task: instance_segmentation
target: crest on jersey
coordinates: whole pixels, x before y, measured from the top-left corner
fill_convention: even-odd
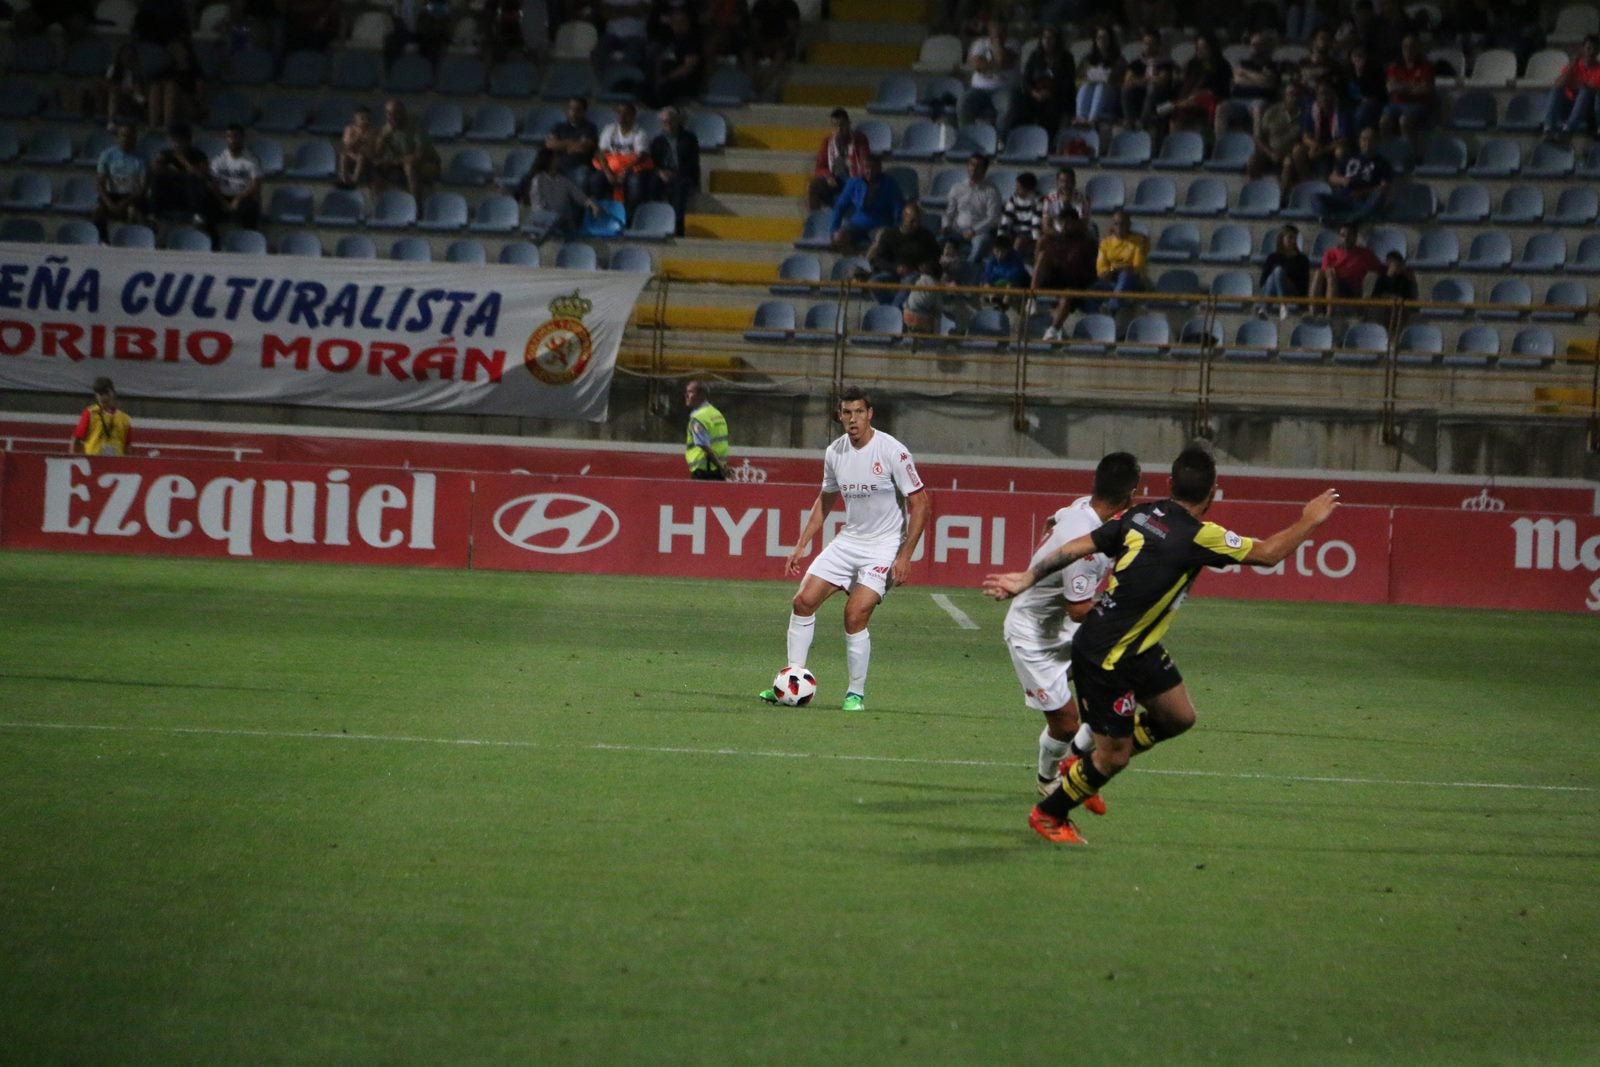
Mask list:
[[[576,290],[571,294],[554,298],[549,305],[551,318],[532,333],[527,342],[524,354],[524,365],[534,377],[548,385],[566,385],[581,377],[588,367],[593,355],[593,340],[583,321],[583,316],[593,309],[593,303]]]
[[[873,473],[880,476],[884,473],[882,463],[876,460],[873,462],[872,469]]]

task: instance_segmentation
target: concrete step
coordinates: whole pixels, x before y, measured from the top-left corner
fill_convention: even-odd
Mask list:
[[[816,126],[804,125],[741,125],[731,128],[730,137],[733,147],[741,149],[774,150],[815,153],[823,138],[828,135],[829,128],[825,120]]]
[[[928,22],[927,0],[832,0],[829,10],[830,21],[824,25],[843,24],[889,24],[923,26]]]
[[[869,69],[908,72],[919,56],[920,47],[917,42],[897,43],[880,39],[862,42],[829,40],[813,43],[806,52],[807,64],[820,67],[835,67],[863,70]]]
[[[690,237],[710,238],[733,242],[760,242],[790,244],[799,237],[803,229],[803,221],[797,217],[783,218],[755,218],[735,216],[689,213],[685,219],[685,234]]]
[[[748,196],[798,198],[806,195],[811,179],[809,170],[800,173],[790,172],[719,170],[710,175],[710,191],[714,193],[743,194]]]
[[[876,97],[875,75],[871,81],[854,84],[843,84],[821,80],[811,81],[791,79],[784,85],[781,95],[782,102],[791,105],[803,105],[830,108],[836,107],[863,108]]]
[[[674,257],[662,260],[659,265],[660,271],[674,281],[720,281],[737,282],[754,285],[769,285],[778,279],[778,263],[769,259],[756,262],[732,261],[726,259],[708,258],[686,258]]]

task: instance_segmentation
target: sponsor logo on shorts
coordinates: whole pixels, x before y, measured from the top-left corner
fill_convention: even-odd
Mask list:
[[[890,567],[886,566],[876,566],[871,568],[872,573],[883,575],[889,573]]]
[[[1135,713],[1137,702],[1132,692],[1127,692],[1113,702],[1112,709],[1115,714],[1122,717],[1132,717]]]

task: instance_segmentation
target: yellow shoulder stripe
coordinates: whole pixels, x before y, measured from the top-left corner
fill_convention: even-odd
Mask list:
[[[1204,522],[1195,536],[1194,543],[1200,547],[1221,555],[1237,560],[1243,560],[1253,548],[1253,539],[1232,532],[1213,522]]]

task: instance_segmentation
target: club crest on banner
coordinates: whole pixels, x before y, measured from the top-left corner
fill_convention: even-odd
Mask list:
[[[560,386],[569,384],[583,375],[593,357],[593,340],[582,319],[594,306],[576,290],[571,294],[557,297],[550,302],[551,319],[536,329],[528,339],[524,356],[525,366],[534,377],[548,385]]]

